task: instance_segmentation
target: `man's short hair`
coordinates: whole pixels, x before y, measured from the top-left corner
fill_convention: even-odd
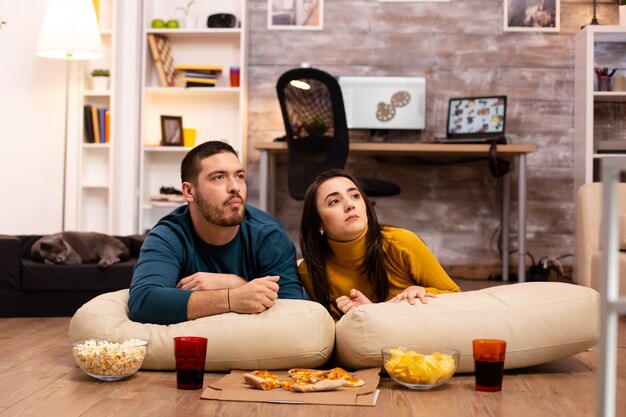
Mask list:
[[[196,185],[198,176],[202,169],[201,162],[205,159],[219,153],[231,153],[238,156],[234,149],[227,143],[219,141],[208,141],[196,146],[186,154],[181,164],[181,178],[182,182],[190,182]]]

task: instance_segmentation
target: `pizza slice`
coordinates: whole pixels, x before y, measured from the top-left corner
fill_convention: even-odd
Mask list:
[[[263,390],[269,390],[282,387],[282,384],[277,375],[270,372],[266,370],[258,370],[252,372],[246,373],[243,375],[245,383],[254,387],[255,388]]]
[[[342,368],[337,367],[329,370],[320,370],[300,368],[292,368],[288,373],[296,384],[314,384],[320,381],[329,380],[333,381],[344,380],[346,386],[357,387],[364,385],[364,381],[356,378]]]

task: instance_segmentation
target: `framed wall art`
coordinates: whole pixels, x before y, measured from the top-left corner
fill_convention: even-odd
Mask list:
[[[448,2],[451,0],[378,0],[378,2],[392,3],[401,2]]]
[[[171,116],[161,115],[161,131],[162,135],[160,145],[163,146],[183,146],[183,133],[182,116]]]
[[[268,0],[268,29],[289,30],[323,30],[323,8],[324,0]]]
[[[503,0],[504,4],[503,8],[503,12],[504,31],[517,32],[527,31],[538,32],[559,32],[560,28],[560,0]]]

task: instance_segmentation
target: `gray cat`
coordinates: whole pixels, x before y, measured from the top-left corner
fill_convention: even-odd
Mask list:
[[[98,267],[102,268],[106,268],[115,263],[119,262],[123,259],[128,258],[129,252],[128,248],[119,240],[111,236],[104,234],[92,232],[62,232],[52,235],[43,236],[35,242],[31,248],[31,253],[34,259],[42,261],[47,264],[64,264],[68,265],[86,263],[98,263]]]

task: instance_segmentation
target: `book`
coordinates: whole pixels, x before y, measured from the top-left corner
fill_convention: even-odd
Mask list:
[[[198,78],[217,79],[217,74],[212,72],[192,71],[183,71],[183,75],[186,77]]]
[[[93,143],[100,143],[100,133],[98,119],[98,107],[96,106],[92,106],[91,111],[92,109],[92,119],[93,127],[94,139]]]
[[[98,109],[98,121],[99,129],[100,143],[105,143],[105,116],[107,109],[105,108],[101,107],[99,108]]]
[[[89,143],[93,143],[94,141],[93,127],[92,116],[92,106],[87,103],[84,107],[84,142]]]
[[[175,65],[174,68],[179,71],[200,71],[211,72],[222,73],[222,65],[199,65],[185,64],[180,65]]]
[[[105,117],[105,143],[109,143],[110,141],[110,110],[106,110]]]
[[[169,40],[164,36],[149,34],[148,37],[148,41],[156,69],[159,77],[160,83],[162,87],[174,86],[174,81],[176,70],[171,52],[171,46]]]
[[[188,87],[214,87],[216,84],[216,80],[207,79],[195,78],[185,78],[185,86]]]

